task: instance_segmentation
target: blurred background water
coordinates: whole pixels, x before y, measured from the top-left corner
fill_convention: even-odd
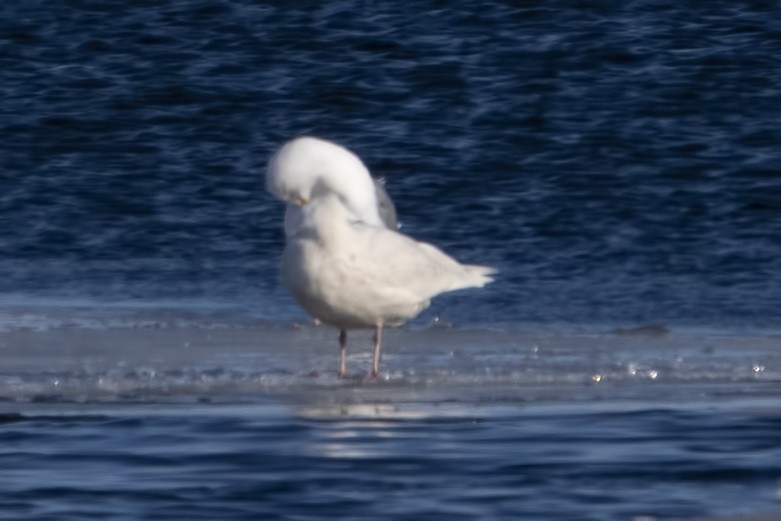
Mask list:
[[[0,395],[8,413],[0,418],[0,484],[9,518],[249,518],[548,519],[640,519],[742,512],[778,507],[778,412],[770,407],[779,382],[778,319],[781,302],[781,10],[775,1],[580,0],[386,3],[369,0],[291,3],[242,0],[10,0],[0,3],[0,275]],[[442,297],[406,330],[389,337],[390,372],[383,384],[341,383],[331,377],[333,334],[289,325],[307,320],[278,280],[283,207],[263,190],[263,169],[273,150],[300,133],[332,139],[357,152],[394,198],[405,233],[440,246],[460,260],[498,266],[499,282],[483,290]],[[327,417],[302,412],[322,393],[333,396]],[[436,332],[452,326],[479,332],[463,345]],[[254,404],[252,408],[193,407],[213,400]],[[586,412],[558,408],[575,400]],[[488,331],[519,335],[503,341]],[[673,346],[657,351],[667,335]]]
[[[282,320],[302,316],[281,288],[276,268],[282,247],[281,206],[262,190],[262,171],[272,150],[294,135],[312,134],[335,140],[358,152],[375,175],[385,176],[407,233],[438,244],[461,259],[498,265],[503,272],[501,284],[463,298],[446,298],[439,311],[460,322],[510,324],[670,321],[702,325],[775,327],[781,297],[781,167],[780,125],[781,39],[775,2],[556,2],[421,4],[402,6],[365,1],[299,5],[238,1],[152,1],[124,3],[97,1],[5,1],[0,8],[0,134],[0,268],[4,295],[129,300],[222,301]]]

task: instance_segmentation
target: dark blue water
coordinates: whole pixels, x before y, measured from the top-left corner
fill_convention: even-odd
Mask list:
[[[333,139],[355,150],[377,175],[384,175],[408,234],[437,243],[464,260],[493,263],[503,270],[502,284],[466,299],[446,300],[441,312],[472,323],[681,321],[687,323],[775,326],[781,299],[781,223],[781,30],[776,2],[597,2],[528,2],[516,7],[495,2],[393,6],[368,1],[287,7],[282,3],[171,0],[121,3],[106,1],[9,1],[0,6],[0,176],[1,291],[21,295],[82,296],[113,300],[166,298],[224,300],[286,319],[298,314],[294,306],[277,307],[283,297],[275,267],[283,244],[279,205],[262,191],[262,171],[270,153],[286,139],[305,132]]]
[[[778,355],[781,261],[781,9],[775,1],[572,1],[383,3],[367,0],[296,4],[242,0],[7,0],[0,3],[0,401],[0,516],[16,518],[209,519],[621,519],[669,519],[778,509],[779,416],[771,404],[781,380]],[[389,336],[384,383],[335,381],[332,332],[290,326],[307,318],[282,288],[277,269],[283,246],[282,205],[263,191],[263,169],[273,150],[300,133],[332,139],[354,150],[377,176],[384,176],[406,234],[437,244],[460,260],[497,266],[502,277],[485,290],[442,297],[406,331]],[[310,396],[329,396],[335,410],[324,420],[299,412]],[[358,335],[350,364],[365,370],[368,340]],[[348,405],[381,407],[357,417]],[[641,324],[661,324],[626,335]]]
[[[781,429],[781,416],[726,412],[714,425],[713,415],[677,410],[561,411],[549,415],[527,410],[508,413],[500,408],[458,410],[444,417],[423,409],[418,418],[383,417],[343,419],[291,416],[260,405],[211,411],[203,406],[196,421],[183,412],[160,411],[152,419],[132,411],[120,416],[105,416],[100,410],[71,416],[1,417],[3,445],[13,444],[17,451],[0,477],[0,485],[6,492],[0,505],[8,519],[32,518],[67,519],[431,519],[441,520],[506,519],[602,520],[609,519],[677,519],[702,513],[691,492],[710,497],[710,509],[727,510],[750,497],[752,488],[777,475],[778,447],[767,441]],[[754,457],[740,460],[726,456],[715,466],[705,454],[752,450]],[[106,443],[110,438],[126,440],[125,446],[113,447]],[[40,497],[52,497],[49,508],[40,507]],[[506,451],[502,458],[496,458],[497,447]],[[45,441],[51,447],[41,454],[40,447]]]

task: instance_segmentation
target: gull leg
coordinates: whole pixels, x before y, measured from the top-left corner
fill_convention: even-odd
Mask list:
[[[373,366],[370,376],[373,378],[377,377],[379,374],[380,357],[382,334],[382,324],[378,324],[375,328],[374,339]]]
[[[346,365],[346,354],[347,334],[346,330],[340,330],[339,337],[340,356],[339,357],[339,371],[338,375],[340,378],[344,378],[347,376]]]

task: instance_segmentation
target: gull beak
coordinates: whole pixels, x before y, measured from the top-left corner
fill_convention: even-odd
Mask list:
[[[308,203],[309,201],[308,199],[302,196],[296,196],[294,201],[297,206],[302,207]]]

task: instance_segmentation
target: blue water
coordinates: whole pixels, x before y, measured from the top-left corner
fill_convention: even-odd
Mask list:
[[[191,411],[160,411],[154,416],[132,412],[119,416],[98,411],[64,417],[41,414],[35,418],[3,417],[3,444],[13,443],[17,450],[0,479],[6,494],[0,505],[10,520],[49,513],[49,518],[198,519],[553,519],[562,520],[647,519],[667,519],[700,513],[692,493],[710,497],[710,508],[728,510],[754,496],[750,489],[777,475],[778,448],[767,441],[781,429],[781,417],[720,411],[726,418],[691,411],[637,410],[565,410],[550,414],[519,410],[458,410],[450,417],[429,417],[425,409],[419,418],[324,419],[295,417],[260,405],[251,407],[223,408],[214,413],[205,405],[194,420]],[[716,465],[705,454],[751,450],[756,456],[738,461],[727,456]],[[43,496],[58,507],[39,507]],[[124,446],[109,446],[110,439],[123,439]],[[43,455],[38,451],[44,441],[51,447]]]
[[[11,0],[0,3],[0,401],[3,413],[0,429],[0,516],[34,518],[461,519],[669,519],[778,509],[778,415],[772,404],[781,376],[778,354],[781,261],[781,11],[776,2],[561,1],[380,3],[370,0],[299,4],[237,0]],[[438,245],[460,260],[497,266],[500,280],[483,290],[445,296],[388,342],[383,383],[333,378],[334,334],[312,327],[281,285],[277,267],[283,247],[282,206],[263,190],[263,166],[280,143],[302,133],[335,140],[358,153],[376,176],[384,176],[406,234]],[[335,409],[326,422],[298,412],[310,394],[329,396]],[[368,340],[360,336],[351,344],[351,366],[366,369]],[[348,405],[379,406],[379,413],[355,416]]]

